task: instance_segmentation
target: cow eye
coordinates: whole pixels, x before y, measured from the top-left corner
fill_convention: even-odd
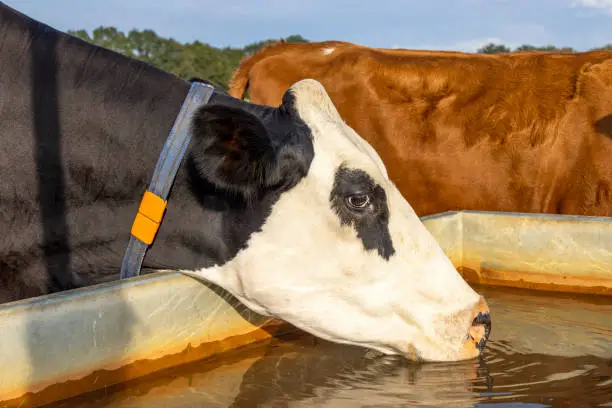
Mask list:
[[[367,207],[370,203],[370,199],[369,195],[365,194],[357,194],[346,197],[346,202],[349,208],[360,210],[361,210]]]

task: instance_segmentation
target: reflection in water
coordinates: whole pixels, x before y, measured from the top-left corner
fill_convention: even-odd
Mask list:
[[[612,407],[612,299],[549,296],[527,292],[478,288],[488,299],[493,319],[492,335],[483,358],[463,362],[417,364],[395,357],[387,357],[359,348],[328,343],[302,333],[276,340],[263,346],[251,346],[216,359],[191,364],[55,405],[65,407],[296,407],[412,407],[417,406],[452,407]]]

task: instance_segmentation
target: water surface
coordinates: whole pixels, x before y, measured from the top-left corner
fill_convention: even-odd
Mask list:
[[[153,408],[196,407],[335,407],[493,407],[497,408],[566,407],[612,407],[612,298],[571,295],[555,295],[508,289],[475,288],[486,296],[492,313],[492,332],[484,355],[478,359],[453,363],[413,363],[397,357],[386,357],[361,348],[332,344],[302,333],[292,335],[261,345],[249,346],[218,357],[175,368],[59,403],[54,407],[149,407]]]

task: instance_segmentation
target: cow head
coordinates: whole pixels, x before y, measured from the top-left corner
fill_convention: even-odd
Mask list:
[[[411,207],[388,178],[385,166],[373,148],[344,123],[321,84],[313,80],[303,80],[290,87],[278,108],[260,106],[232,99],[232,103],[213,103],[200,109],[194,120],[193,161],[200,174],[217,187],[243,197],[251,209],[233,219],[243,229],[254,228],[242,248],[229,260],[217,266],[182,272],[214,283],[230,292],[254,312],[282,319],[314,335],[334,342],[351,344],[416,359],[446,361],[476,357],[484,346],[490,327],[486,303],[462,278]],[[253,214],[265,212],[258,228],[251,227]]]

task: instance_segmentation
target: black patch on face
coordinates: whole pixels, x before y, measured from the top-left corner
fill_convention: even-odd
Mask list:
[[[362,170],[346,168],[342,167],[336,172],[334,184],[330,197],[332,207],[338,215],[343,225],[350,225],[354,227],[358,236],[362,241],[365,249],[369,250],[376,249],[381,257],[388,260],[395,252],[388,228],[389,214],[385,192],[383,188],[374,182],[372,178]]]

